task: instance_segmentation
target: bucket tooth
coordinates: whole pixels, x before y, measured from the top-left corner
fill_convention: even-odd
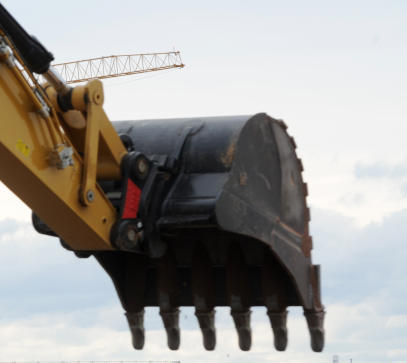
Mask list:
[[[305,212],[305,217],[306,221],[310,222],[311,220],[311,215],[309,207],[306,207]]]
[[[192,282],[193,302],[196,310],[195,314],[198,320],[203,337],[203,344],[206,350],[214,350],[216,345],[216,332],[214,323],[215,317],[214,304],[214,288],[213,273],[209,256],[206,249],[202,244],[198,244],[195,248],[192,265]]]
[[[306,198],[308,195],[308,187],[307,183],[304,182],[303,185],[303,193]]]
[[[283,120],[279,119],[278,121],[277,119],[277,123],[285,130],[289,129],[288,128],[288,127]]]
[[[198,320],[200,328],[202,332],[203,338],[203,344],[205,349],[210,351],[215,349],[216,343],[216,331],[214,321],[215,323],[215,312],[216,311],[212,310],[208,312],[202,312],[196,311],[195,314]]]
[[[287,330],[286,323],[287,325],[287,311],[280,312],[276,312],[268,311],[267,314],[269,317],[274,336],[274,345],[276,350],[281,351],[285,351],[288,343]]]
[[[306,319],[311,339],[311,347],[313,351],[318,352],[322,352],[324,345],[324,338],[325,332],[323,326],[325,311],[321,310],[322,311],[314,311],[310,310],[308,311],[304,310],[304,314]]]
[[[179,313],[177,301],[178,283],[176,273],[176,262],[174,256],[171,251],[168,251],[157,263],[157,276],[158,298],[158,304],[160,308],[160,312],[167,335],[167,341],[168,347],[172,350],[177,350],[180,345]]]
[[[298,167],[300,172],[303,172],[304,170],[303,164],[301,159],[298,158],[297,160],[298,162]]]
[[[250,310],[250,297],[249,272],[248,267],[239,244],[231,244],[229,248],[229,253],[227,267],[227,286],[229,303],[231,307],[231,314],[233,318],[238,335],[240,349],[245,351],[250,350],[251,345]]]
[[[287,324],[287,303],[286,301],[287,289],[283,281],[284,275],[285,273],[277,260],[273,256],[268,248],[265,248],[264,255],[264,259],[262,273],[262,282],[263,296],[267,310],[267,314],[269,318],[273,332],[275,349],[279,351],[284,351],[287,346],[288,340],[286,322]]]
[[[250,350],[252,342],[250,322],[251,311],[250,310],[242,312],[238,312],[232,310],[231,313],[238,334],[239,342],[239,346],[241,350],[246,351]]]
[[[160,312],[167,335],[167,341],[168,347],[172,350],[178,350],[180,343],[180,339],[179,316],[179,310],[178,308],[173,311],[166,312],[160,311]]]
[[[134,348],[138,350],[143,349],[145,340],[144,319],[144,310],[137,312],[129,312],[125,313],[131,333],[132,337],[132,343]]]
[[[293,137],[290,136],[289,138],[290,142],[294,149],[298,148],[297,147],[296,143]]]

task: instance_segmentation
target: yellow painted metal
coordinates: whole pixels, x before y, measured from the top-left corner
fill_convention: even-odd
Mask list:
[[[82,188],[85,193],[95,182],[94,174],[96,169],[96,179],[109,180],[117,180],[121,178],[120,164],[123,157],[127,152],[112,124],[105,113],[103,107],[103,85],[101,81],[97,80],[91,80],[84,86],[78,86],[73,89],[71,102],[75,109],[61,114],[62,125],[71,142],[75,147],[78,152],[84,154],[85,169]],[[52,101],[57,102],[52,87],[47,89],[47,93]],[[88,205],[88,201],[83,198],[84,203]]]
[[[86,132],[84,150],[84,167],[81,191],[81,199],[84,204],[88,205],[93,202],[93,191],[96,182],[99,150],[107,150],[112,151],[111,166],[117,166],[114,175],[110,175],[110,179],[119,179],[121,175],[119,166],[122,158],[126,153],[126,151],[116,132],[107,118],[102,107],[104,99],[103,92],[103,86],[100,80],[91,80],[83,90],[87,94],[86,115]],[[103,148],[99,148],[99,139],[102,138],[107,147]],[[104,165],[105,169],[108,166]],[[108,169],[111,173],[111,168]]]
[[[96,115],[97,109],[103,102],[103,94],[99,92],[98,88],[93,86],[93,84],[89,84],[88,93],[87,118],[85,142],[84,155],[84,167],[81,185],[81,200],[86,206],[93,202],[94,198],[94,190],[96,182],[97,162],[99,143],[99,129],[98,120]]]
[[[72,93],[71,100],[73,106],[76,110],[85,111],[86,111],[86,101],[85,103],[86,97],[86,93],[85,86],[77,86],[73,89]]]
[[[35,93],[19,69],[8,65],[7,54],[0,57],[0,151],[0,180],[4,183],[32,209],[36,214],[70,246],[75,250],[112,250],[109,238],[111,228],[117,217],[115,210],[99,186],[95,182],[93,202],[87,207],[80,202],[79,196],[84,168],[84,162],[65,131],[64,122],[60,119],[45,95],[41,96]],[[99,128],[105,151],[111,164],[116,164],[116,177],[120,172],[120,160],[126,152],[111,124],[104,113],[101,105],[93,104],[90,108],[91,118],[102,119]],[[72,157],[73,165],[58,169],[50,163],[50,155],[60,146],[74,148]],[[44,113],[44,103],[50,111]],[[93,180],[95,173],[89,177]],[[77,131],[85,132],[86,128]],[[91,158],[90,164],[96,161]],[[99,167],[92,164],[92,168]]]

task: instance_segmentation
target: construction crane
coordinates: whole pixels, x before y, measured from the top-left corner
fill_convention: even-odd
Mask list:
[[[135,350],[144,348],[144,308],[150,306],[158,306],[167,336],[168,347],[174,350],[180,347],[179,306],[194,306],[206,350],[214,350],[216,345],[215,306],[229,306],[237,333],[240,350],[249,350],[252,342],[250,316],[252,306],[265,306],[274,336],[274,347],[282,352],[287,346],[287,307],[302,305],[310,333],[312,350],[320,352],[324,345],[324,307],[321,302],[319,265],[314,265],[311,258],[312,240],[309,231],[310,214],[306,202],[307,188],[302,178],[302,165],[296,154],[296,146],[284,123],[263,113],[247,116],[240,116],[116,122],[112,124],[103,109],[104,97],[102,83],[95,79],[71,89],[50,65],[54,58],[36,38],[30,37],[0,3],[0,179],[33,210],[33,227],[40,233],[57,237],[63,246],[81,258],[93,256],[111,277],[126,314]],[[79,112],[85,122],[75,123],[66,115],[72,111]],[[34,74],[43,75],[48,84],[40,85]]]
[[[136,54],[126,55],[114,55],[57,64],[52,65],[56,71],[60,74],[67,84],[83,82],[95,79],[102,79],[118,77],[170,69],[184,67],[179,51],[173,51],[169,52]]]

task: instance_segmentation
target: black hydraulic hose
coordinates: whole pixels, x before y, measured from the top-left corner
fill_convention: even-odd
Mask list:
[[[0,6],[0,28],[10,39],[23,59],[26,65],[30,71],[40,74],[47,72],[51,63],[54,59],[53,55],[33,36],[30,36],[4,7],[1,3]]]

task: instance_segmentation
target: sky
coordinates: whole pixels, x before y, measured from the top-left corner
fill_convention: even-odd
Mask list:
[[[313,261],[322,266],[322,293],[326,310],[326,349],[320,354],[311,352],[305,321],[299,308],[291,308],[288,321],[289,345],[285,353],[275,352],[264,308],[253,311],[253,347],[250,353],[240,352],[228,309],[217,309],[218,344],[215,352],[204,352],[192,309],[182,309],[182,349],[174,353],[167,349],[157,309],[148,310],[146,348],[141,353],[132,349],[126,323],[110,280],[93,259],[80,260],[61,248],[56,240],[35,234],[30,225],[30,210],[3,186],[0,190],[0,348],[0,361],[99,360],[179,360],[183,362],[243,362],[249,359],[260,362],[331,362],[335,353],[343,362],[407,362],[407,277],[405,237],[407,233],[407,157],[405,153],[407,77],[407,3],[403,1],[240,1],[153,1],[43,1],[3,0],[3,5],[54,54],[56,63],[107,55],[180,50],[186,68],[104,81],[106,111],[111,120],[125,120],[267,113],[272,117],[284,119],[298,146],[297,151],[304,164],[312,216],[311,227],[314,242]]]

